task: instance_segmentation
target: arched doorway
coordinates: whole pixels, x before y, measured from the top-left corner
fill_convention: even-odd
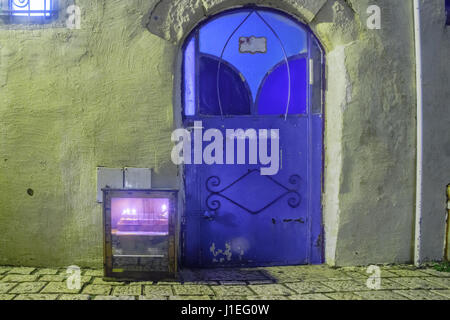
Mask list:
[[[190,159],[185,166],[185,218],[182,225],[182,261],[185,266],[200,267],[256,266],[323,263],[323,240],[321,200],[323,165],[323,52],[317,40],[307,27],[284,13],[259,7],[246,7],[221,13],[198,26],[187,39],[183,49],[183,71],[182,94],[184,127],[191,131],[194,142]]]

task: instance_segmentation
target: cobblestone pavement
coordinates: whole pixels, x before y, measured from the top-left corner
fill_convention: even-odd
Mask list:
[[[381,267],[381,288],[374,290],[369,289],[367,282],[370,275],[366,273],[367,267],[332,268],[325,266],[297,266],[293,267],[275,267],[252,269],[185,270],[180,273],[181,282],[110,282],[102,279],[102,270],[82,269],[81,288],[72,290],[68,288],[66,269],[58,269],[19,267],[0,267],[0,300],[121,300],[125,299],[156,300],[202,300],[206,299],[231,300],[345,300],[450,300],[450,273],[439,272],[429,268],[417,269],[411,266],[401,266]]]

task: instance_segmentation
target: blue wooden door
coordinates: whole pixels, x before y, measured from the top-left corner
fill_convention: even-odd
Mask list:
[[[185,165],[185,209],[182,227],[182,255],[184,265],[193,267],[260,266],[323,263],[323,241],[321,199],[323,159],[322,71],[323,59],[322,50],[313,35],[300,23],[280,13],[256,8],[246,8],[223,13],[197,28],[188,40],[184,49],[184,73],[183,84],[184,106],[183,120],[186,128],[201,135],[211,129],[223,137],[224,161]],[[253,138],[258,150],[265,146],[272,154],[272,173],[262,173],[269,164],[251,159]],[[229,130],[240,130],[247,133],[255,132],[255,136],[244,136],[245,155],[239,162],[238,157],[242,149],[238,149],[237,137],[228,136]],[[260,140],[260,132],[269,132],[267,141]],[[231,149],[227,143],[236,137]],[[227,164],[230,152],[233,164]],[[208,143],[204,143],[201,152],[206,150]],[[277,154],[278,163],[273,160]]]

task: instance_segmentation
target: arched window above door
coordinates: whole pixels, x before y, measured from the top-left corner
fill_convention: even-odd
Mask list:
[[[184,107],[184,116],[204,115],[209,116],[276,115],[301,115],[313,110],[321,110],[322,65],[323,59],[322,51],[317,41],[312,34],[305,26],[286,15],[272,10],[257,8],[244,8],[223,13],[207,21],[194,30],[186,42],[184,49],[183,77]]]

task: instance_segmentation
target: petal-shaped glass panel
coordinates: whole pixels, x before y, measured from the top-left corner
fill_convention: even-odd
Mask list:
[[[305,114],[309,110],[319,114],[322,110],[322,52],[320,46],[303,25],[286,15],[264,9],[246,8],[218,15],[194,31],[184,50],[184,111],[186,116],[194,116],[198,112],[203,115],[280,115]]]
[[[252,102],[247,84],[238,71],[225,62],[221,62],[219,81],[222,111],[220,109],[217,86],[217,75],[219,68],[219,59],[212,56],[201,55],[199,59],[199,74],[200,114],[205,115],[247,115],[251,114],[251,108]]]
[[[250,10],[242,10],[230,13],[213,19],[199,29],[199,48],[200,52],[215,56],[220,57],[224,48],[226,45],[228,40],[233,33],[252,11]]]
[[[295,56],[299,54],[307,52],[307,34],[305,30],[296,22],[289,18],[278,13],[274,13],[269,11],[258,11],[258,13],[270,26],[275,32],[281,41],[286,52],[288,58]]]
[[[305,30],[288,18],[281,15],[263,11],[249,11],[242,11],[217,18],[200,29],[200,51],[209,54],[220,57],[231,64],[243,75],[249,85],[254,102],[255,100],[261,83],[268,71],[272,69],[280,60],[306,51],[307,36]],[[267,48],[265,52],[250,53],[248,52],[242,53],[240,49],[241,38],[251,38],[249,37],[261,38],[265,39]]]
[[[262,85],[259,93],[257,102],[258,114],[263,115],[283,115],[287,112],[288,95],[287,93],[289,85],[288,80],[288,69],[286,63],[283,62],[267,75]],[[288,114],[305,114],[307,110],[308,80],[308,67],[306,55],[302,55],[295,58],[291,58],[289,61],[291,80],[291,91],[289,109]]]

